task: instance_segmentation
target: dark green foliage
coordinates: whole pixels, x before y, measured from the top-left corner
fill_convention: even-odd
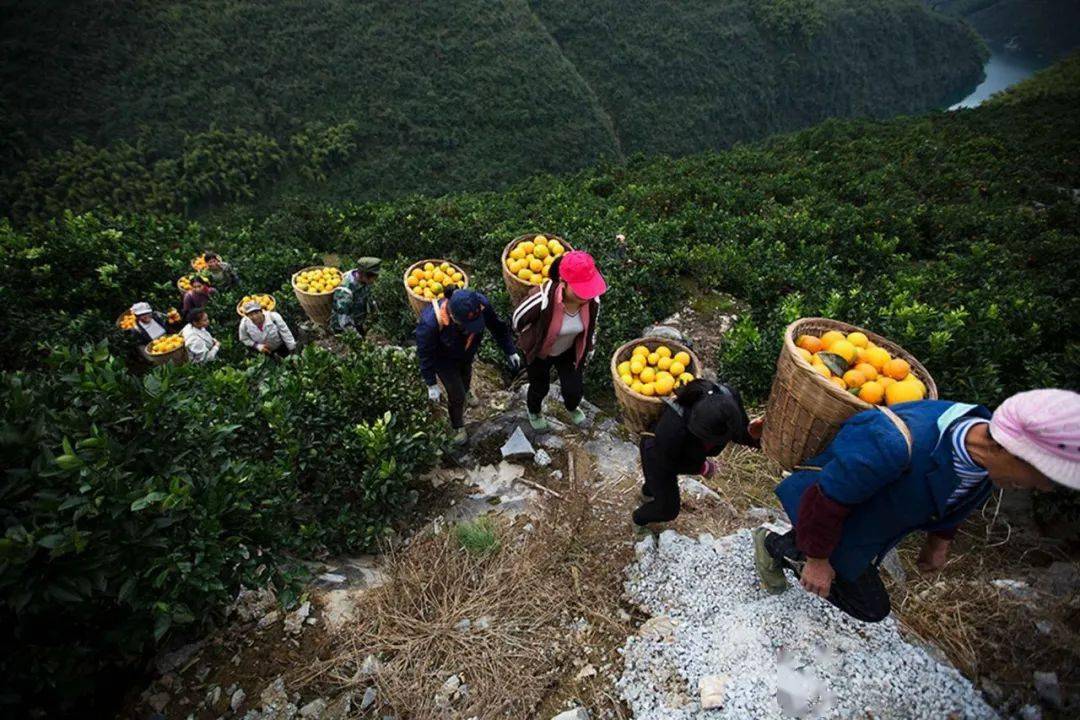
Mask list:
[[[955,19],[928,12],[918,0],[700,0],[662,4],[645,0],[533,0],[534,7],[561,47],[593,88],[610,115],[624,151],[683,155],[805,127],[833,116],[887,117],[940,107],[970,91],[981,76],[987,50],[967,26]]]
[[[405,503],[409,480],[435,460],[442,434],[426,415],[422,388],[410,380],[418,372],[411,355],[354,343],[347,358],[313,347],[281,364],[256,359],[234,366],[164,368],[142,377],[130,375],[103,345],[80,352],[60,350],[51,358],[49,372],[4,374],[0,388],[0,455],[4,469],[0,508],[5,533],[0,542],[0,618],[5,694],[19,689],[22,703],[40,699],[56,707],[91,690],[104,671],[124,666],[176,632],[189,632],[214,622],[240,586],[277,585],[288,605],[294,576],[302,570],[286,557],[331,548],[337,551],[370,551],[386,530],[388,520]]]
[[[105,3],[19,1],[0,11],[5,62],[0,67],[0,159],[4,159],[0,198],[15,209],[15,218],[51,217],[63,210],[205,211],[225,200],[257,198],[261,207],[291,196],[347,201],[505,186],[537,172],[568,172],[633,152],[686,154],[801,127],[831,116],[884,115],[925,110],[971,88],[981,75],[982,43],[956,20],[928,11],[914,0],[700,0],[675,4],[638,0],[469,0],[428,2],[314,0],[283,3],[121,0]]]

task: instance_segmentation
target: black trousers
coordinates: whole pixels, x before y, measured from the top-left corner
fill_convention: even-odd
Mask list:
[[[436,366],[436,374],[446,392],[451,425],[455,430],[464,427],[464,413],[467,393],[471,387],[473,368],[473,363],[469,361],[440,364]]]
[[[644,437],[639,444],[639,448],[644,480],[642,491],[653,499],[645,502],[633,512],[634,524],[641,525],[657,522],[667,522],[673,520],[679,515],[681,506],[678,482],[678,474],[655,457],[654,446],[655,440],[651,437]]]
[[[890,614],[890,599],[876,566],[870,565],[855,581],[849,581],[837,576],[833,580],[827,601],[845,613],[861,621],[868,622],[880,622]],[[805,554],[796,548],[795,530],[793,529],[783,535],[769,532],[765,539],[765,546],[769,553],[781,566],[794,572],[799,575],[806,559]]]
[[[543,401],[550,389],[550,371],[553,366],[557,372],[562,394],[567,410],[573,411],[578,407],[583,396],[583,367],[577,367],[576,348],[573,346],[564,353],[556,357],[542,358],[537,357],[527,368],[527,375],[529,383],[527,394],[527,404],[529,412],[536,415],[541,413]]]

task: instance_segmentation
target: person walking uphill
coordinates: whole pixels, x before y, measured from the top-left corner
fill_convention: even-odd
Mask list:
[[[549,392],[551,368],[556,369],[564,402],[574,424],[581,426],[587,417],[579,407],[583,394],[583,377],[585,365],[593,349],[599,306],[599,298],[606,290],[606,284],[590,255],[580,251],[572,251],[556,259],[550,267],[549,278],[518,306],[512,317],[512,324],[525,360],[529,381],[527,399],[529,421],[534,430],[545,431],[551,426],[542,413],[543,401]]]
[[[730,441],[754,448],[760,447],[761,420],[750,421],[737,391],[729,386],[698,378],[675,390],[675,400],[668,403],[652,435],[645,435],[639,444],[644,480],[642,491],[644,503],[633,512],[633,521],[638,526],[674,520],[680,512],[678,476],[698,474],[708,478],[716,472],[716,465],[708,457],[718,455]]]
[[[783,536],[760,528],[754,531],[755,565],[766,589],[781,593],[787,586],[784,570],[793,570],[804,588],[861,621],[878,622],[890,613],[890,600],[876,567],[888,552],[907,535],[920,530],[929,534],[916,563],[924,572],[943,568],[955,531],[970,513],[982,506],[995,487],[1047,491],[1056,483],[1080,490],[1080,393],[1049,389],[1021,393],[1006,400],[993,414],[982,406],[935,400],[918,401],[894,405],[890,414],[874,408],[850,417],[824,452],[808,461],[780,483],[776,491],[794,527]]]
[[[381,259],[373,257],[362,257],[357,262],[357,267],[343,274],[341,285],[334,289],[331,327],[334,332],[339,333],[350,329],[362,336],[366,333],[369,318],[374,308],[372,293],[372,287],[377,280],[381,269]]]
[[[473,365],[486,329],[491,331],[496,341],[507,357],[512,371],[520,371],[522,361],[513,344],[510,328],[497,315],[484,295],[469,289],[457,289],[447,288],[445,299],[432,301],[421,313],[416,330],[416,339],[421,375],[427,386],[429,399],[434,402],[442,397],[437,381],[441,381],[446,391],[451,424],[455,431],[454,442],[460,445],[468,441],[464,424],[464,409],[467,397],[470,393]]]

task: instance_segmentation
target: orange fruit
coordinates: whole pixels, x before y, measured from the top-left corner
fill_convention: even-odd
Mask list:
[[[875,381],[878,377],[878,372],[870,363],[862,362],[857,364],[854,369],[862,373],[865,377],[867,381]]]
[[[822,344],[823,349],[829,350],[835,342],[846,339],[844,334],[838,331],[833,330],[825,333],[821,336],[820,341]]]
[[[847,386],[853,388],[858,388],[867,382],[864,374],[858,370],[854,369],[853,370],[849,370],[844,374],[843,379]]]
[[[844,358],[846,362],[850,364],[855,360],[857,351],[855,346],[845,339],[838,339],[829,346],[828,351]]]
[[[652,366],[656,366],[659,361],[660,357],[657,353],[653,352],[648,355],[647,358],[648,365]]]
[[[826,378],[831,378],[831,373],[824,363],[819,362],[812,364],[813,371],[814,370]]]
[[[924,396],[923,388],[917,383],[907,380],[896,382],[886,388],[885,395],[887,405],[891,406],[900,403],[922,400]]]
[[[847,385],[844,379],[836,376],[834,376],[829,378],[829,380],[842,390],[847,390]]]
[[[796,344],[797,347],[806,351],[811,354],[818,352],[824,348],[824,346],[820,338],[812,335],[802,335],[797,339]]]
[[[656,393],[654,384],[652,382],[648,382],[643,384],[640,390],[640,394],[647,396],[654,396]]]
[[[677,378],[681,375],[686,372],[686,369],[683,363],[682,363],[675,359],[670,366],[669,371],[673,376]]]
[[[900,381],[904,380],[910,373],[910,366],[908,362],[902,359],[897,358],[890,360],[884,364],[883,370],[885,374],[894,379]]]
[[[640,373],[640,378],[643,383],[647,384],[651,384],[655,380],[656,374],[655,370],[651,367],[645,367]]]
[[[860,387],[858,397],[866,402],[873,404],[880,404],[884,397],[885,393],[885,388],[879,382],[873,381],[868,381]]]
[[[797,354],[801,357],[807,362],[810,363],[813,356],[810,351],[802,347],[798,347],[796,350]]]
[[[673,359],[677,362],[681,363],[685,367],[689,367],[691,360],[690,355],[684,351],[680,351],[674,355]]]
[[[890,354],[882,348],[878,347],[872,347],[867,349],[864,359],[876,369],[880,374],[884,367],[891,359]]]
[[[869,342],[868,338],[863,332],[853,332],[848,334],[846,339],[853,345],[858,348],[866,348]]]
[[[657,363],[657,368],[662,371],[666,371],[670,370],[673,364],[673,360],[669,357],[661,356]]]
[[[896,383],[898,381],[888,376],[880,375],[876,381],[879,384],[886,389],[891,385]]]

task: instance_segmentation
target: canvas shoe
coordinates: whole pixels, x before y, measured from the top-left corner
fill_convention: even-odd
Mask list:
[[[788,586],[787,579],[782,568],[766,549],[765,541],[768,531],[763,526],[753,530],[755,568],[764,587],[770,594],[778,594],[784,592]]]

